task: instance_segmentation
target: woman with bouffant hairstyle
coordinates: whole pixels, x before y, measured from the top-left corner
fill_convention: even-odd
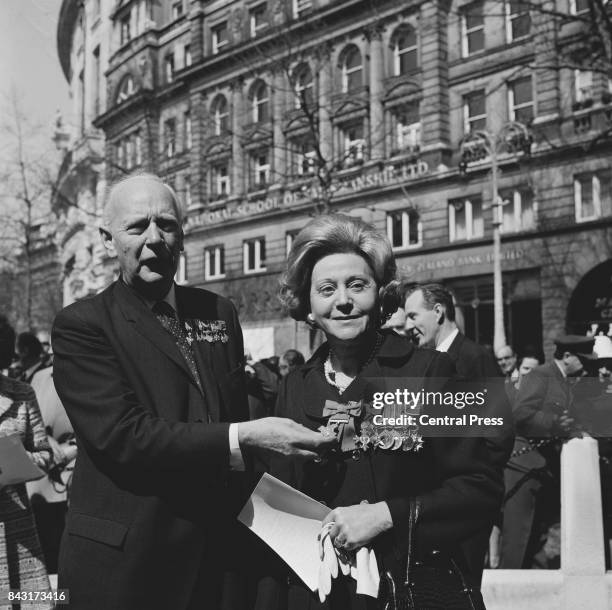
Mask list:
[[[320,461],[275,461],[270,468],[273,475],[328,506],[330,511],[322,522],[321,539],[324,560],[320,563],[318,595],[280,566],[260,581],[256,610],[305,609],[349,610],[394,609],[410,595],[419,610],[483,608],[481,595],[464,593],[469,588],[459,568],[465,564],[459,544],[497,514],[503,493],[502,477],[484,460],[481,439],[424,438],[412,427],[380,428],[374,415],[403,417],[410,412],[410,406],[375,407],[376,394],[397,387],[441,391],[455,370],[447,354],[420,348],[391,331],[380,329],[382,320],[398,306],[392,297],[388,308],[384,302],[384,287],[395,279],[396,267],[389,240],[372,226],[351,216],[333,214],[316,217],[296,235],[281,282],[280,297],[293,319],[304,320],[324,333],[326,339],[310,360],[285,376],[280,387],[276,415],[288,418],[337,441],[334,449]],[[414,578],[419,586],[414,592],[405,591],[409,539],[420,564]],[[436,606],[430,588],[420,575],[423,565],[430,565],[435,575],[435,593],[446,605]],[[366,584],[362,576],[369,571]]]
[[[295,238],[287,262],[287,268],[281,279],[280,299],[290,315],[298,321],[309,321],[308,316],[310,309],[309,295],[310,289],[310,276],[315,262],[328,254],[351,253],[356,254],[364,259],[370,268],[378,288],[382,288],[394,279],[396,274],[396,265],[390,243],[373,227],[357,218],[340,214],[316,216]],[[386,316],[393,312],[385,312]]]

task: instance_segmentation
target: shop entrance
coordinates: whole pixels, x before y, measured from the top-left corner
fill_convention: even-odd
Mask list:
[[[522,272],[508,273],[504,274],[504,320],[507,341],[519,355],[528,350],[534,350],[540,354],[542,350],[542,322],[539,273],[534,270]],[[494,329],[493,284],[492,275],[458,279],[446,282],[446,286],[455,294],[457,304],[461,309],[465,322],[465,335],[482,345],[492,345]]]
[[[589,271],[580,281],[573,292],[568,305],[566,323],[567,331],[572,333],[581,335],[592,334],[596,335],[602,333],[612,335],[612,258],[598,265]]]

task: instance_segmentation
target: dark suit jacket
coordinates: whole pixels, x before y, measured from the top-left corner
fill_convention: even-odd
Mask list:
[[[547,437],[563,433],[558,424],[559,416],[571,407],[571,394],[570,387],[556,363],[553,361],[534,368],[531,372],[522,379],[514,407],[514,416],[516,423],[517,434],[528,437]]]
[[[504,426],[495,436],[485,439],[490,462],[501,474],[511,454],[514,444],[514,433],[511,407],[506,392],[502,373],[493,357],[486,349],[459,332],[451,344],[447,352],[456,367],[458,381],[481,382],[486,384],[488,395],[486,416],[504,417]],[[488,542],[491,529],[489,525],[485,524],[471,539],[464,542],[463,549],[467,559],[471,583],[475,586],[480,586],[483,566],[488,548]]]
[[[230,543],[234,509],[230,484],[228,422],[246,419],[248,412],[243,377],[243,340],[235,309],[226,299],[204,290],[176,286],[177,307],[181,320],[192,320],[194,354],[200,373],[203,391],[197,385],[174,340],[140,298],[122,282],[116,282],[101,294],[67,307],[57,316],[53,330],[54,376],[59,395],[74,427],[79,451],[73,481],[71,501],[60,557],[59,586],[70,589],[71,607],[82,609],[107,609],[120,610],[186,608],[196,589],[202,586],[202,566],[208,578],[208,598],[200,600],[200,607],[215,608],[220,574],[226,567],[223,556],[214,556]]]
[[[372,503],[384,500],[388,503],[394,524],[390,533],[375,538],[374,545],[380,570],[389,569],[401,574],[407,551],[409,499],[418,495],[422,505],[415,540],[417,555],[428,555],[433,550],[445,550],[464,566],[458,544],[486,524],[490,527],[501,502],[503,491],[502,477],[487,460],[481,438],[424,438],[423,450],[416,452],[375,450],[355,461],[349,453],[335,455],[323,464],[293,462],[289,469],[286,462],[273,464],[272,473],[309,495],[327,504],[330,508],[358,504],[365,499]],[[370,397],[373,390],[386,391],[406,387],[410,379],[418,379],[417,385],[431,391],[444,390],[443,381],[450,378],[454,372],[448,357],[432,350],[416,348],[404,338],[390,332],[372,362],[368,364],[342,396],[325,379],[322,366],[328,352],[327,343],[318,350],[309,362],[287,376],[282,383],[277,407],[278,415],[292,418],[310,429],[316,429],[327,421],[322,413],[326,399],[343,402]],[[314,596],[297,581],[288,592],[290,610],[319,607]],[[332,607],[360,608],[366,605],[354,598],[354,590],[347,593],[352,601]],[[268,594],[265,590],[260,596],[258,608],[272,610],[276,605],[262,603],[261,596]],[[430,414],[436,416],[448,414],[440,406],[430,408]],[[457,410],[450,406],[450,414],[457,415]],[[344,584],[355,589],[349,579]]]

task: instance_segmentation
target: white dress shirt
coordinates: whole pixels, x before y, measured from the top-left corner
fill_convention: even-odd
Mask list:
[[[440,352],[447,352],[455,338],[459,333],[459,331],[456,327],[446,338],[437,345],[435,349]]]

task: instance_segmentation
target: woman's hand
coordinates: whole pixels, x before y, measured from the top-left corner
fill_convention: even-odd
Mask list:
[[[335,522],[330,531],[330,536],[336,547],[351,551],[368,544],[377,536],[393,526],[391,515],[388,506],[385,501],[374,504],[370,504],[365,501],[360,504],[346,507],[339,507],[330,512],[323,521],[323,526],[327,523]]]

